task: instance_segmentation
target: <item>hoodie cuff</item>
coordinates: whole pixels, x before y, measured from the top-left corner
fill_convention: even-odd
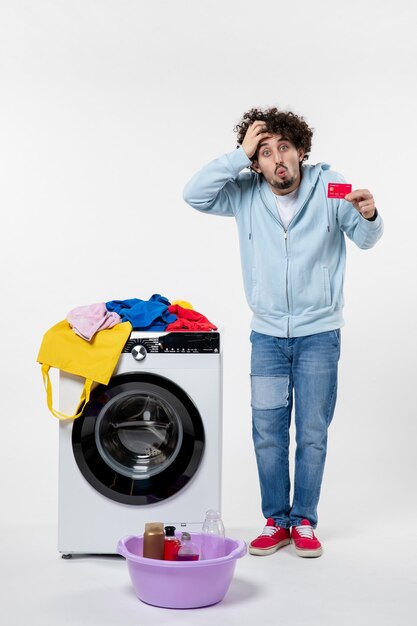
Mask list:
[[[367,221],[372,222],[376,220],[378,216],[378,212],[376,208],[375,207],[375,212],[372,218],[365,218]]]
[[[236,177],[243,169],[250,167],[252,163],[251,159],[247,156],[243,148],[240,145],[238,148],[231,152],[227,154],[227,158],[229,163],[230,168]]]

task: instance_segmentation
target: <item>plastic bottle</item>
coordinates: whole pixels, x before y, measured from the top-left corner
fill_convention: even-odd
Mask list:
[[[175,535],[175,530],[176,530],[174,526],[166,526],[165,529],[164,557],[164,560],[175,560],[178,553],[179,548],[181,547],[181,543],[179,539]]]
[[[210,509],[206,513],[206,517],[202,527],[201,544],[201,559],[210,559],[219,558],[225,556],[225,530],[219,511]]]
[[[164,559],[164,546],[165,536],[163,522],[155,522],[153,523],[146,523],[143,539],[143,556],[148,558],[159,559]]]
[[[181,545],[178,551],[177,555],[176,560],[181,561],[197,561],[199,558],[199,553],[198,549],[195,544],[191,540],[191,535],[187,532],[182,532]]]

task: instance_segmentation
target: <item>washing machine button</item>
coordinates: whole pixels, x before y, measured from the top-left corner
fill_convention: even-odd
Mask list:
[[[131,353],[134,359],[138,361],[144,360],[147,355],[147,352],[146,347],[140,344],[136,344],[132,349]]]

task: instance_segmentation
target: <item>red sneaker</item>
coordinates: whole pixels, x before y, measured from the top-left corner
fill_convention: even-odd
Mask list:
[[[313,528],[308,520],[302,519],[301,525],[293,527],[291,534],[297,555],[304,557],[319,557],[322,553],[322,547],[319,541],[315,536]]]
[[[273,553],[282,547],[289,544],[291,540],[290,537],[290,533],[289,529],[285,529],[277,526],[272,518],[268,518],[265,526],[261,534],[249,544],[249,553],[253,555],[268,555]]]

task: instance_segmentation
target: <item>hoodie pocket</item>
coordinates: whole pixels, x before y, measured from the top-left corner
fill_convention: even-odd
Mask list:
[[[250,299],[250,303],[252,306],[256,306],[258,302],[258,291],[257,274],[256,269],[252,266],[251,273],[251,278]]]
[[[322,266],[323,282],[324,296],[325,302],[325,306],[330,306],[331,304],[331,295],[330,278],[329,271],[328,267]]]

